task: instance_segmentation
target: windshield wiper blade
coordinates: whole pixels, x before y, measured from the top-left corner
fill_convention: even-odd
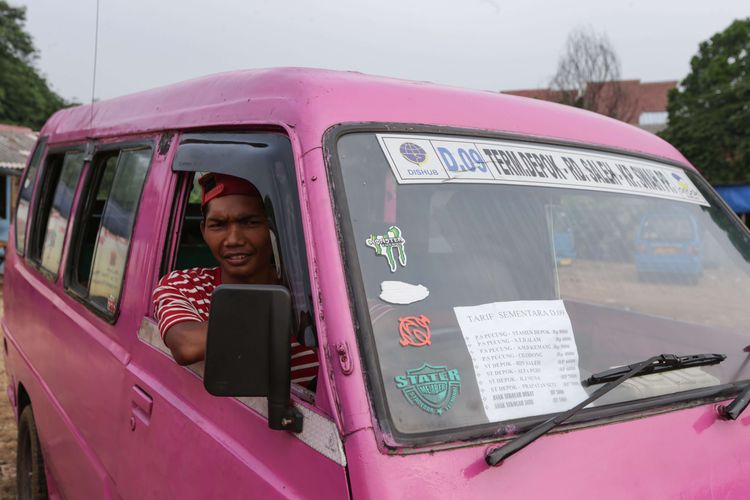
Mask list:
[[[600,398],[630,378],[641,374],[655,365],[659,365],[668,362],[667,360],[708,356],[703,363],[693,362],[686,366],[693,366],[719,363],[727,357],[721,354],[683,356],[682,357],[671,354],[662,354],[650,358],[642,362],[622,367],[625,371],[617,378],[600,387],[586,399],[569,410],[560,413],[504,444],[489,451],[484,459],[489,466],[496,466],[500,464],[507,458],[530,444],[540,437],[578,413],[592,402]]]
[[[726,354],[706,353],[683,356],[678,356],[670,354],[662,354],[651,364],[638,372],[638,376],[696,366],[706,366],[720,363],[726,359]],[[622,375],[631,371],[635,365],[625,365],[600,372],[592,375],[581,382],[585,386],[595,385],[615,380]]]

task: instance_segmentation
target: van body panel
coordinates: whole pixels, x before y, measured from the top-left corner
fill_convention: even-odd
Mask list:
[[[19,386],[23,386],[33,403],[37,425],[48,470],[56,477],[72,479],[60,485],[61,491],[69,497],[83,497],[114,498],[114,484],[100,454],[112,451],[111,445],[96,449],[92,445],[98,437],[91,435],[92,431],[104,431],[110,427],[94,425],[92,430],[82,426],[86,419],[111,417],[113,412],[104,410],[98,415],[99,408],[87,407],[99,399],[93,398],[71,409],[64,406],[79,395],[74,391],[57,391],[73,378],[73,374],[59,373],[66,366],[60,362],[66,359],[63,348],[46,354],[48,348],[44,335],[52,336],[49,330],[39,325],[33,314],[22,318],[21,327],[11,329],[8,325],[4,330],[8,346],[6,369]],[[30,284],[36,279],[17,266],[17,258],[14,252],[9,258],[6,274],[4,301],[8,309],[23,310],[14,303],[39,292]],[[83,381],[83,386],[91,390],[91,384],[101,380],[98,376]],[[50,310],[51,317],[61,318],[60,309]],[[49,343],[59,347],[60,339],[48,338]],[[105,387],[96,387],[96,390],[110,390]],[[104,358],[112,358],[111,354],[107,352]],[[12,266],[17,273],[7,271]],[[97,355],[102,356],[102,350],[96,350]],[[36,361],[40,356],[47,362]],[[114,400],[118,394],[110,392]],[[6,291],[10,289],[15,290],[11,295]],[[14,281],[21,276],[20,284]],[[4,322],[10,315],[5,313]],[[90,419],[87,426],[92,427]]]
[[[52,115],[40,134],[49,134],[52,142],[80,140],[89,137],[109,137],[154,131],[223,126],[286,124],[298,131],[303,152],[320,146],[323,133],[333,125],[350,122],[382,122],[438,125],[549,138],[596,146],[605,146],[662,157],[685,164],[686,160],[675,148],[651,133],[598,114],[537,100],[489,92],[473,91],[381,77],[372,77],[356,73],[296,68],[239,71],[206,77],[96,103],[92,112],[90,105],[62,110]]]
[[[346,478],[342,467],[288,433],[269,431],[266,419],[237,401],[226,398],[219,399],[206,393],[201,379],[188,369],[178,366],[164,354],[146,343],[139,342],[134,346],[132,362],[128,366],[127,386],[142,388],[153,400],[153,409],[148,421],[137,420],[134,429],[123,432],[120,449],[123,457],[118,475],[120,490],[125,498],[235,498],[249,491],[263,498],[314,496],[320,498],[340,497],[347,489]],[[161,480],[141,481],[145,472]],[[141,457],[136,462],[131,457]]]
[[[347,285],[340,267],[342,260],[333,212],[327,208],[332,206],[330,191],[325,181],[327,175],[321,149],[304,156],[304,192],[308,199],[307,210],[311,227],[317,228],[306,235],[309,255],[316,256],[313,265],[315,278],[320,292],[314,299],[318,301],[318,333],[322,344],[327,346],[327,361],[331,363],[328,373],[333,379],[336,392],[332,394],[341,419],[342,433],[346,435],[359,429],[372,427],[373,423],[368,398],[363,396],[364,379],[361,361],[354,331],[351,310],[337,305],[348,303]],[[351,374],[343,373],[338,346],[347,351],[352,367]]]
[[[45,459],[45,467],[53,479],[47,478],[50,484],[56,477],[73,479],[70,483],[66,480],[61,491],[72,497],[93,498],[116,498],[114,482],[95,452],[77,430],[77,426],[70,420],[50,389],[42,380],[41,376],[32,369],[32,365],[28,359],[24,359],[18,346],[7,335],[9,347],[6,363],[8,370],[12,369],[18,380],[23,380],[22,385],[34,402],[34,414]]]
[[[289,137],[296,166],[295,170],[300,207],[300,216],[302,228],[305,238],[305,248],[308,261],[309,279],[314,291],[320,288],[320,275],[327,267],[320,262],[327,259],[326,254],[317,255],[318,250],[316,243],[319,239],[313,225],[312,216],[316,206],[310,198],[309,189],[310,184],[314,183],[312,177],[319,177],[320,169],[315,167],[316,161],[319,157],[319,149],[303,149],[297,131],[285,124],[281,125]],[[330,374],[326,376],[319,376],[316,391],[320,396],[317,402],[318,409],[333,419],[338,430],[344,429],[340,409],[340,402],[331,376],[337,364],[337,355],[327,347],[336,345],[327,340],[327,327],[323,311],[324,307],[321,293],[314,293],[311,298],[316,315],[314,319],[316,328],[316,333],[319,345],[324,347],[328,355],[319,356],[320,374]]]
[[[355,433],[347,442],[363,460],[349,463],[353,497],[374,498],[401,498],[415,495],[421,498],[459,497],[464,498],[553,498],[569,499],[590,498],[626,499],[639,498],[744,498],[750,490],[750,463],[745,444],[750,417],[734,422],[718,420],[712,404],[595,427],[551,434],[508,459],[497,467],[488,467],[484,459],[487,450],[493,447],[489,444],[415,455],[385,455],[375,450],[374,441],[367,431]],[[389,482],[381,478],[395,478]]]

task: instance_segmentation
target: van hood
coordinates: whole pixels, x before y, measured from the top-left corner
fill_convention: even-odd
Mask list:
[[[750,492],[750,412],[734,422],[718,419],[715,403],[604,425],[545,436],[494,468],[487,465],[484,458],[488,449],[497,445],[482,445],[410,455],[388,455],[377,449],[372,435],[367,430],[352,434],[345,444],[347,450],[357,450],[354,455],[348,454],[353,497],[399,498],[416,495],[420,498],[544,498],[572,499],[593,498],[739,498]]]

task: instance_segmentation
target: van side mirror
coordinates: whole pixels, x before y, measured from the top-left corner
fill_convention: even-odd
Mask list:
[[[209,318],[204,377],[204,386],[210,394],[217,396],[266,396],[268,401],[268,424],[271,429],[302,432],[303,415],[292,405],[290,398],[291,366],[291,321],[292,313],[290,293],[285,287],[276,285],[221,285],[213,291]]]

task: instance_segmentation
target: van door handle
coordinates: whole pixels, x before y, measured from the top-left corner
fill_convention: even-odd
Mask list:
[[[134,431],[139,423],[144,426],[148,427],[150,423],[150,418],[153,405],[153,400],[149,394],[137,385],[133,385],[131,392],[131,408],[130,425],[131,431]]]

